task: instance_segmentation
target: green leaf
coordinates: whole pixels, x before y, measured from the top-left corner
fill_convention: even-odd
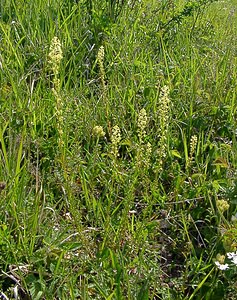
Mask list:
[[[173,157],[175,157],[182,158],[182,157],[179,152],[175,149],[173,150],[170,151],[170,152]]]
[[[148,284],[148,280],[146,280],[144,284],[142,286],[139,292],[137,299],[142,300],[149,300],[149,291]]]

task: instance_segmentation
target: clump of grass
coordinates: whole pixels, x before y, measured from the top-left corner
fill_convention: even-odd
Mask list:
[[[136,168],[142,168],[145,172],[145,169],[149,169],[152,152],[152,146],[149,142],[145,143],[146,136],[147,138],[146,128],[148,124],[148,118],[146,110],[144,108],[142,109],[141,109],[138,115],[137,126],[137,132],[139,141],[137,146],[136,163]]]

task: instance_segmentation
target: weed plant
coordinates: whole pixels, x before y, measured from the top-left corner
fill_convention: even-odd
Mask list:
[[[54,1],[1,0],[0,10],[0,299],[139,299],[201,299],[236,299],[237,231],[237,145],[236,141],[237,127],[236,94],[237,4],[235,0],[169,1],[96,1]]]

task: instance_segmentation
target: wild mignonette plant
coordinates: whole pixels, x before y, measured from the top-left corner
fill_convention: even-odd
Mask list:
[[[152,147],[150,143],[145,141],[146,137],[147,137],[146,128],[148,124],[148,118],[146,110],[144,108],[142,109],[141,109],[138,115],[137,124],[137,128],[138,142],[137,147],[136,162],[136,166],[139,170],[139,168],[144,169],[148,169],[150,165],[150,161],[152,153]]]
[[[97,58],[100,73],[101,89],[101,98],[105,106],[105,113],[108,120],[109,112],[110,108],[109,107],[108,90],[108,87],[105,80],[105,76],[104,61],[105,51],[103,46],[101,46],[98,51]]]
[[[186,163],[186,170],[189,170],[187,169],[192,168],[192,164],[194,163],[195,153],[196,148],[198,141],[197,137],[198,136],[194,135],[191,137],[190,144],[190,148],[189,155],[188,159]]]
[[[167,155],[168,147],[169,124],[170,120],[170,107],[169,90],[168,86],[165,86],[161,88],[158,105],[157,112],[158,117],[159,121],[158,136],[159,140],[158,143],[158,147],[156,155],[157,157],[154,167],[154,169],[158,175],[162,171],[163,165],[163,164]]]
[[[98,138],[104,137],[105,135],[105,133],[102,126],[98,126],[98,125],[94,127],[92,132],[93,136],[97,137]]]
[[[111,139],[111,153],[114,159],[116,160],[119,156],[119,144],[121,140],[121,134],[120,129],[118,125],[116,125],[112,128]]]
[[[60,149],[61,150],[62,150],[64,141],[63,140],[63,106],[62,99],[60,91],[60,78],[59,80],[60,65],[63,55],[61,43],[58,37],[54,37],[51,42],[49,50],[48,59],[49,64],[50,64],[53,75],[53,79],[52,81],[53,85],[52,90],[55,97],[56,103],[56,112],[58,131],[59,140],[58,142]]]

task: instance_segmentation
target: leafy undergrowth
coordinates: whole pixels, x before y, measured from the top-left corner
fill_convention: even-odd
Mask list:
[[[236,299],[237,210],[236,75],[236,3],[232,1],[113,1],[42,1],[2,0],[0,6],[0,182],[0,299],[188,299]]]

